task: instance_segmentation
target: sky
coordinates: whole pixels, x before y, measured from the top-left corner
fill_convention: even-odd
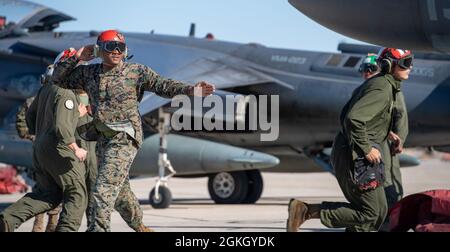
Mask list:
[[[33,2],[48,6],[77,18],[77,20],[63,23],[57,31],[76,31],[116,29],[128,32],[140,32],[147,33],[153,30],[158,34],[188,36],[190,23],[196,23],[196,33],[197,37],[203,37],[209,32],[213,33],[216,39],[227,41],[243,43],[255,42],[271,47],[291,49],[336,52],[338,42],[362,43],[334,32],[316,23],[299,12],[285,0],[229,0],[223,1],[213,0],[96,0],[31,0]]]

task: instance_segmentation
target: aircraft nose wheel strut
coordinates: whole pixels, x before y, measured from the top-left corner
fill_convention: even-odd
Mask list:
[[[155,186],[152,190],[149,196],[149,201],[153,208],[160,209],[168,208],[172,201],[172,195],[168,187],[168,180],[177,173],[175,171],[167,157],[167,136],[170,131],[170,114],[163,111],[163,108],[159,108],[159,120],[158,129],[160,136],[160,145],[158,163],[158,171],[159,175]],[[169,174],[165,175],[166,169],[169,171]]]

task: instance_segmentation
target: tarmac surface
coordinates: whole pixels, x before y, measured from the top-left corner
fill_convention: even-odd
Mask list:
[[[174,200],[169,209],[159,210],[153,209],[148,202],[148,194],[156,182],[156,178],[140,178],[132,180],[131,185],[133,190],[140,200],[144,214],[144,223],[158,232],[284,232],[287,215],[287,205],[290,198],[294,197],[312,203],[317,203],[323,201],[345,201],[335,178],[330,173],[263,173],[264,185],[264,191],[261,198],[256,204],[246,205],[217,205],[210,199],[207,189],[207,178],[188,179],[174,178],[169,181],[169,186],[172,192]],[[402,169],[405,195],[421,192],[433,189],[450,189],[450,162],[441,160],[440,156],[436,156],[430,159],[423,160],[420,166]],[[344,231],[341,229],[329,229],[322,225],[319,220],[310,220],[303,225],[300,231],[307,232],[315,232]],[[128,232],[132,231],[121,218],[118,213],[114,212],[112,218],[112,231],[121,232]],[[0,211],[20,198],[23,194],[0,195]],[[30,232],[32,225],[32,219],[23,224],[17,231],[22,232]],[[86,231],[86,221],[84,218],[80,231]]]

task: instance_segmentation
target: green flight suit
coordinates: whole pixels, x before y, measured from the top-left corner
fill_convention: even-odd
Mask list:
[[[391,153],[389,145],[389,141],[386,142],[384,157],[385,155],[385,174],[386,178],[384,186],[389,209],[403,197],[402,177],[401,177],[399,155],[395,155]],[[403,145],[405,143],[408,133],[408,117],[407,110],[403,94],[402,92],[398,92],[397,97],[394,108],[393,123],[392,131],[400,137]]]
[[[87,226],[91,223],[89,221],[92,214],[92,192],[95,185],[97,174],[98,166],[96,152],[96,141],[87,141],[83,139],[77,131],[75,135],[76,141],[79,147],[83,148],[88,152],[87,157],[84,163],[86,171],[86,187],[88,191],[88,202],[86,210],[86,216],[88,221]],[[87,116],[80,117],[77,124],[77,128],[83,125],[90,123],[93,119],[89,115],[85,115]]]
[[[33,151],[33,160],[36,171],[36,178],[37,190],[27,194],[18,201],[6,209],[0,216],[7,225],[8,230],[12,231],[29,219],[40,213],[45,212],[56,207],[63,201],[63,207],[56,231],[77,231],[80,226],[83,214],[87,206],[86,171],[83,163],[78,160],[68,145],[75,142],[75,130],[79,116],[77,96],[72,91],[52,85],[42,87],[27,114],[27,124],[31,133],[36,135]]]
[[[377,231],[383,223],[388,210],[385,194],[383,187],[379,187],[373,190],[362,191],[353,183],[352,176],[355,157],[368,155],[374,143],[382,146],[382,154],[388,134],[392,127],[392,113],[396,94],[400,89],[401,82],[394,79],[391,74],[377,76],[368,80],[355,90],[352,97],[342,110],[341,117],[342,131],[336,136],[333,146],[331,161],[340,187],[349,203],[341,202],[323,202],[321,206],[320,219],[325,226],[333,228],[344,228],[348,231]]]

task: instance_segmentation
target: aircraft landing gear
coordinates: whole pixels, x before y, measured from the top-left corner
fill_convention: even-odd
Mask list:
[[[154,209],[164,209],[169,207],[172,201],[172,195],[168,187],[164,186],[159,186],[158,188],[156,187],[151,190],[149,197],[150,203]],[[159,190],[158,191],[158,192],[155,191]]]
[[[208,181],[208,189],[210,196],[216,204],[253,204],[260,198],[263,190],[263,182],[261,174],[259,170],[253,170],[249,171],[225,172],[211,175]]]
[[[160,146],[159,157],[158,162],[159,174],[156,184],[149,196],[149,201],[152,206],[157,209],[161,209],[168,208],[172,201],[172,196],[170,191],[168,187],[168,179],[175,175],[176,173],[167,157],[167,135],[170,131],[170,114],[163,111],[163,108],[159,108],[159,122],[158,129],[160,136]],[[170,173],[167,175],[165,175],[166,168]]]
[[[263,179],[260,171],[258,170],[249,170],[251,171],[246,171],[246,172],[248,179],[248,192],[246,197],[242,203],[249,204],[253,204],[260,199],[261,196],[263,191]]]

